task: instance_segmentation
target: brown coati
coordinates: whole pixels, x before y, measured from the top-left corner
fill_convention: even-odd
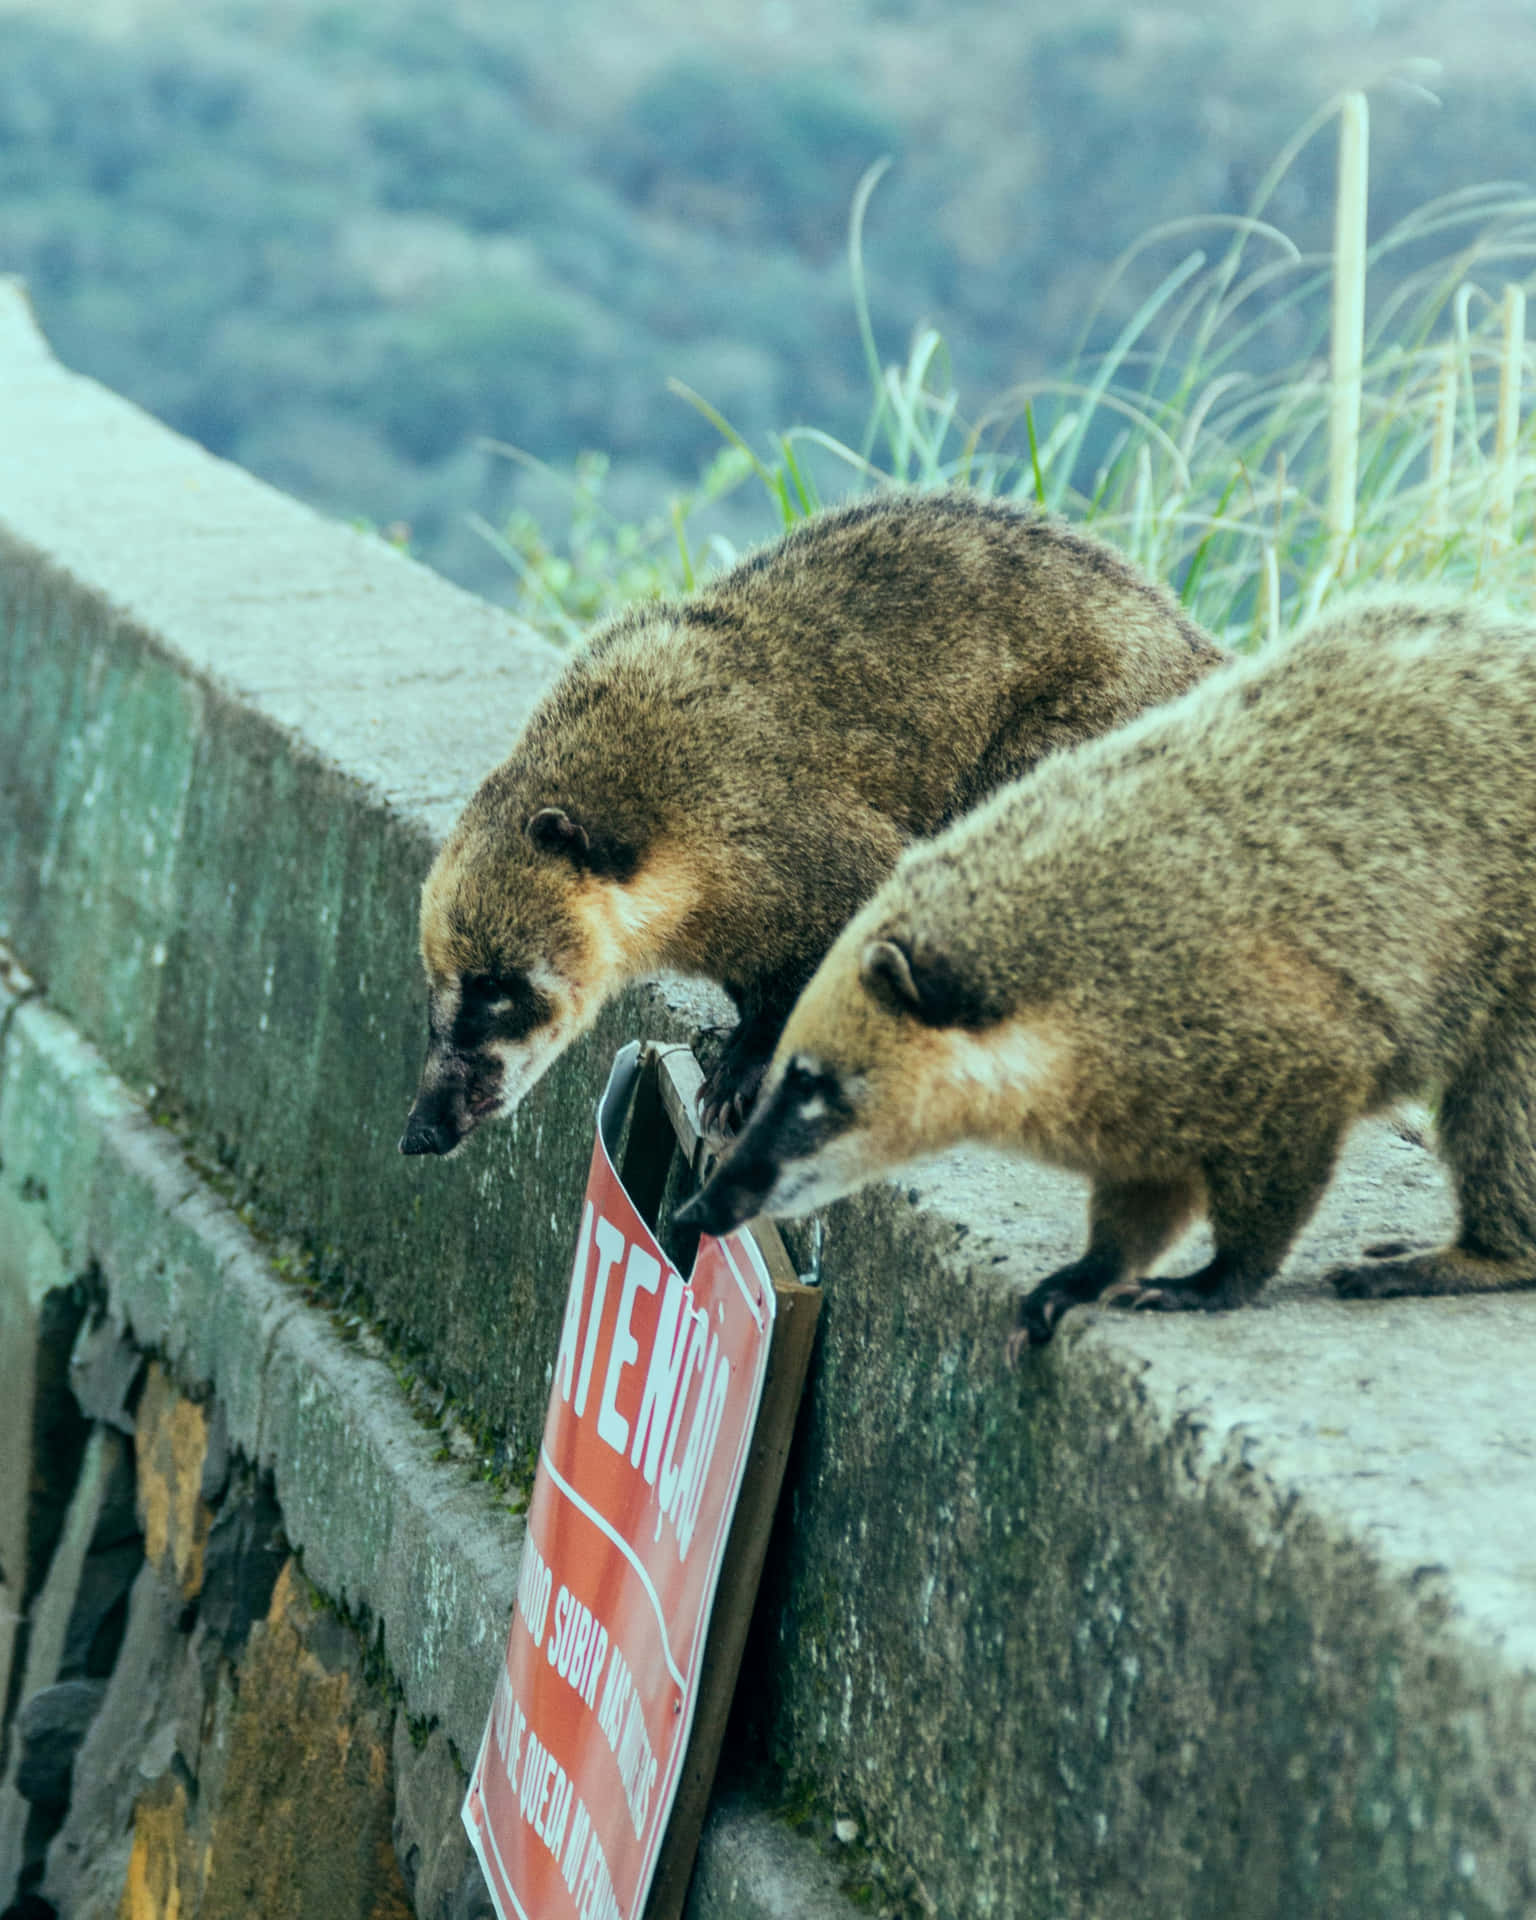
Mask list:
[[[968,1138],[997,1143],[1092,1179],[1087,1251],[1023,1298],[1017,1341],[1045,1342],[1064,1309],[1114,1292],[1118,1304],[1164,1309],[1233,1307],[1251,1299],[1277,1267],[1329,1181],[1341,1139],[1355,1120],[1413,1093],[1437,1093],[1439,1145],[1456,1187],[1461,1224],[1453,1246],[1336,1269],[1329,1278],[1346,1298],[1536,1285],[1536,623],[1492,609],[1411,595],[1359,601],[1110,737],[1053,759],[929,844],[913,849],[835,944],[787,1022],[754,1116],[683,1218],[718,1233],[756,1212],[805,1213],[895,1167]],[[1146,1278],[1189,1219],[1203,1212],[1213,1229],[1214,1258],[1183,1278]]]
[[[741,1016],[702,1097],[701,1119],[727,1133],[749,1104],[788,1010],[837,932],[885,877],[908,841],[937,831],[1047,753],[1100,733],[1189,686],[1225,657],[1166,593],[1103,544],[1031,511],[961,493],[891,494],[822,514],[682,601],[638,606],[610,621],[575,657],[537,708],[509,759],[483,782],[442,848],[422,890],[421,947],[429,983],[429,1044],[421,1084],[400,1145],[404,1153],[450,1152],[484,1116],[507,1112],[628,979],[662,969],[704,976],[726,987]]]

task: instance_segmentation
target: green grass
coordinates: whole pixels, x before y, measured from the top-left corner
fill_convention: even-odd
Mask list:
[[[1279,633],[1354,583],[1439,580],[1529,604],[1536,475],[1532,420],[1521,416],[1526,357],[1523,274],[1536,254],[1536,199],[1515,184],[1493,183],[1435,200],[1366,245],[1367,117],[1364,95],[1346,94],[1322,107],[1276,158],[1246,215],[1173,221],[1147,234],[1116,263],[1080,337],[1095,335],[1101,311],[1130,309],[1106,350],[1080,351],[1058,375],[1018,386],[967,419],[943,337],[922,329],[902,362],[883,361],[866,293],[862,227],[885,163],[867,172],[853,200],[848,246],[855,315],[872,385],[868,426],[857,448],[808,425],[790,428],[754,450],[703,397],[673,383],[720,431],[724,450],[697,490],[643,527],[616,522],[601,505],[602,463],[589,461],[572,478],[572,537],[561,553],[526,520],[488,534],[521,572],[523,611],[568,639],[627,599],[685,589],[731,555],[722,542],[695,542],[689,522],[699,507],[756,478],[763,497],[763,537],[852,492],[875,486],[968,486],[988,495],[1029,500],[1092,529],[1177,590],[1196,618],[1233,646],[1248,646]],[[1305,144],[1337,124],[1341,133],[1334,251],[1307,256],[1264,215]],[[1148,259],[1169,261],[1132,306]],[[1373,272],[1391,291],[1369,308]],[[1283,333],[1292,347],[1278,364],[1272,344]]]

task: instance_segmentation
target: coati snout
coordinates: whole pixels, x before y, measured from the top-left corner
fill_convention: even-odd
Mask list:
[[[435,1021],[422,1088],[402,1145],[408,1151],[447,1150],[487,1112],[506,1113],[628,980],[665,970],[703,978],[727,990],[740,1018],[700,1097],[700,1122],[714,1138],[730,1137],[750,1109],[790,1008],[838,933],[913,841],[934,833],[1043,757],[1097,735],[1197,682],[1225,657],[1164,591],[1102,543],[1025,508],[961,493],[891,493],[819,515],[682,601],[632,607],[595,633],[541,700],[510,757],[480,785],[443,848],[423,889],[420,933]],[[460,1033],[469,977],[518,967],[550,994],[545,1021],[522,1035]]]
[[[790,1218],[826,1205],[862,1180],[838,1186],[838,1141],[857,1127],[858,1109],[853,1087],[808,1054],[791,1053],[780,1067],[776,1061],[746,1126],[709,1182],[674,1215],[676,1223],[723,1236],[761,1212]],[[843,1161],[858,1164],[857,1142],[843,1141]]]
[[[1068,1309],[1097,1300],[1154,1311],[1211,1311],[1250,1303],[1278,1268],[1330,1181],[1339,1147],[1354,1122],[1412,1095],[1436,1092],[1438,1144],[1455,1188],[1460,1224],[1450,1245],[1417,1253],[1382,1246],[1327,1278],[1349,1299],[1536,1287],[1536,622],[1492,607],[1403,593],[1360,599],[1111,735],[1050,759],[929,842],[913,848],[832,947],[787,1021],[759,1108],[685,1217],[720,1232],[757,1210],[800,1212],[967,1138],[1006,1147],[1090,1180],[1086,1250],[1023,1297],[1010,1349],[1047,1342]],[[1212,1229],[1213,1257],[1192,1272],[1163,1277],[1158,1263],[1202,1214]]]
[[[538,1047],[539,1034],[553,1023],[555,995],[536,986],[527,971],[508,969],[498,973],[474,972],[433,984],[429,992],[429,1046],[418,1090],[399,1144],[402,1154],[452,1154],[481,1120],[510,1108],[522,1091],[517,1065]]]

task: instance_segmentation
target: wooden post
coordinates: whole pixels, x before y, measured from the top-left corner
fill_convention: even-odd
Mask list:
[[[719,1578],[701,1669],[692,1731],[643,1920],[680,1920],[713,1784],[811,1354],[820,1304],[820,1289],[801,1284],[776,1228],[763,1216],[748,1224],[770,1274],[776,1298],[776,1317],[760,1408]],[[704,1075],[687,1047],[646,1047],[642,1053],[620,1173],[633,1201],[653,1224],[674,1154],[680,1151],[696,1179],[706,1172],[711,1158],[694,1120],[695,1098]]]

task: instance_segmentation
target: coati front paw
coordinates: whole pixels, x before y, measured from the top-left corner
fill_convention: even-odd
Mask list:
[[[1113,1253],[1091,1251],[1047,1276],[1021,1298],[1018,1308],[1018,1327],[1005,1344],[1008,1364],[1014,1366],[1023,1347],[1048,1345],[1063,1314],[1071,1307],[1094,1303],[1114,1281],[1119,1262]]]
[[[1028,1347],[1043,1347],[1051,1340],[1060,1317],[1069,1307],[1081,1303],[1066,1290],[1039,1287],[1022,1299],[1018,1309],[1018,1324],[1005,1341],[1005,1359],[1010,1370],[1016,1367],[1021,1353]]]
[[[743,1060],[728,1042],[726,1051],[700,1087],[697,1105],[697,1118],[701,1133],[709,1144],[720,1146],[731,1140],[740,1130],[755,1103],[767,1065],[767,1058]]]

